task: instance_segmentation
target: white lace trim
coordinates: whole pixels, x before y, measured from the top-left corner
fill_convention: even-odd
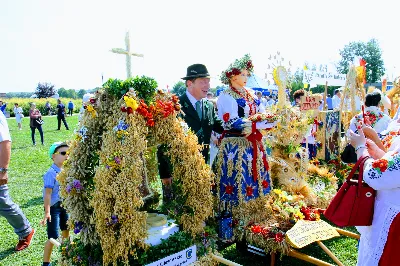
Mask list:
[[[383,253],[384,248],[386,244],[389,231],[391,225],[395,217],[399,214],[400,210],[397,208],[392,207],[388,207],[384,220],[385,221],[381,230],[380,231],[378,242],[373,250],[373,252],[369,257],[367,261],[366,265],[378,265],[381,257]]]

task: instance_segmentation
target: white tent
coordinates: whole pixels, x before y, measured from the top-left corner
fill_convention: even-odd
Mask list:
[[[246,85],[246,87],[254,89],[256,88],[263,89],[267,89],[269,87],[268,83],[257,76],[253,73],[248,79]]]

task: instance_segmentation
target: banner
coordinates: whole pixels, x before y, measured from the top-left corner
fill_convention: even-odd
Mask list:
[[[185,266],[190,264],[196,261],[197,260],[196,253],[196,246],[194,245],[184,250],[152,263],[145,265],[148,266]]]
[[[313,71],[309,70],[304,70],[303,73],[303,83],[312,84],[325,85],[327,81],[329,86],[344,86],[346,81],[346,75],[344,74],[339,74],[328,72]]]
[[[318,110],[321,104],[320,101],[321,99],[322,101],[321,96],[301,96],[300,109],[302,111],[313,110]]]

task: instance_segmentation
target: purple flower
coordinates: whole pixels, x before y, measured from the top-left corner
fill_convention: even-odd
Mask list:
[[[74,234],[76,234],[80,233],[81,229],[77,228],[74,228],[74,232],[73,230]]]
[[[83,187],[82,186],[79,180],[74,179],[73,182],[73,187],[77,190],[75,191],[80,192],[80,189],[81,191]]]
[[[66,187],[66,192],[69,194],[71,192],[72,188],[70,184],[69,183]]]
[[[108,165],[104,166],[107,168],[105,169],[110,169],[110,166]]]
[[[115,163],[120,164],[121,163],[121,159],[117,156],[115,157],[114,158]]]

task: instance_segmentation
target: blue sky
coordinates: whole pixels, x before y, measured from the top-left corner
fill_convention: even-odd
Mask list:
[[[306,1],[210,0],[195,1],[187,0],[153,1],[149,0],[137,1],[15,0],[0,0],[0,71],[1,75],[0,92],[21,91],[34,91],[38,82],[52,82],[57,88],[90,89],[101,85],[102,72],[105,80],[109,78],[125,78],[125,56],[110,53],[111,48],[124,48],[125,31],[129,30],[131,37],[131,49],[135,52],[144,54],[144,58],[132,58],[132,74],[147,75],[155,78],[161,87],[172,86],[185,75],[187,66],[194,63],[204,63],[213,77],[211,86],[219,85],[217,76],[235,59],[247,53],[252,55],[255,67],[255,73],[263,77],[271,71],[267,69],[269,55],[280,51],[286,61],[291,60],[294,65],[301,67],[303,63],[327,64],[339,60],[339,49],[351,41],[366,41],[375,37],[380,43],[389,78],[400,74],[400,54],[395,40],[398,23],[395,13],[399,6],[396,2],[382,1]]]

